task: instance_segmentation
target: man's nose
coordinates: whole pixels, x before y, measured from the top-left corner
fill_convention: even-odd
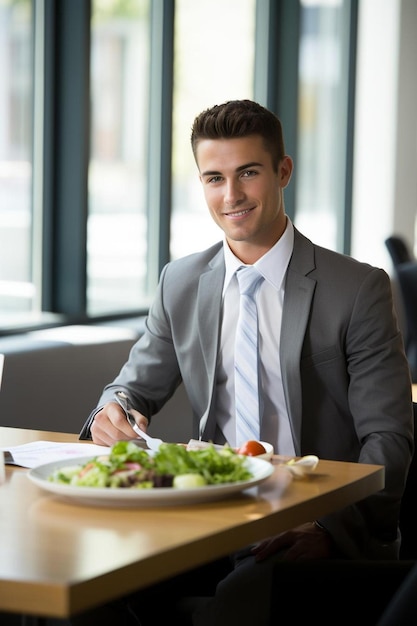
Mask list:
[[[227,182],[224,201],[229,206],[233,206],[241,202],[244,197],[244,193],[240,183],[237,181],[233,180]]]

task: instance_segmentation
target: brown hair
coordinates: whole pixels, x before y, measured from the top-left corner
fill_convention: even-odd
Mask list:
[[[282,126],[278,117],[270,111],[259,104],[249,100],[235,100],[216,105],[200,113],[195,119],[192,127],[191,144],[195,160],[198,145],[201,140],[208,139],[229,139],[245,137],[252,135],[258,135],[262,137],[266,150],[271,154],[273,167],[277,172],[279,162],[285,155],[285,151]]]

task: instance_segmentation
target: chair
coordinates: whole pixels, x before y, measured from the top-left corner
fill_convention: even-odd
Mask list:
[[[404,331],[405,347],[410,367],[413,382],[417,382],[417,260],[403,237],[396,235],[388,237],[384,242],[390,254],[392,260],[401,298],[405,327]]]
[[[396,266],[396,270],[405,317],[406,324],[405,341],[405,348],[410,367],[413,383],[417,381],[417,261],[410,261]]]
[[[395,235],[389,237],[385,240],[385,244],[391,257],[394,267],[402,263],[410,262],[415,259],[409,248],[405,240],[400,236],[393,236]]]

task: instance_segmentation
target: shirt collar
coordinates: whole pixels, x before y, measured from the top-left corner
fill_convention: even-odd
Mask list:
[[[266,280],[277,290],[281,288],[293,250],[294,238],[294,229],[291,221],[287,216],[287,223],[286,228],[283,234],[273,247],[258,260],[254,265]],[[228,287],[237,269],[243,264],[232,252],[225,238],[223,243],[225,262],[225,277],[223,291],[223,295]]]

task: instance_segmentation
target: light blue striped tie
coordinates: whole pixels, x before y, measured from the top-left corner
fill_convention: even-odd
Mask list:
[[[259,359],[258,342],[258,318],[255,298],[256,292],[263,278],[253,266],[241,266],[236,273],[240,290],[240,308],[235,341],[235,395],[236,417],[236,445],[238,446],[249,440],[260,440],[261,399],[260,394],[260,374],[258,366]]]

